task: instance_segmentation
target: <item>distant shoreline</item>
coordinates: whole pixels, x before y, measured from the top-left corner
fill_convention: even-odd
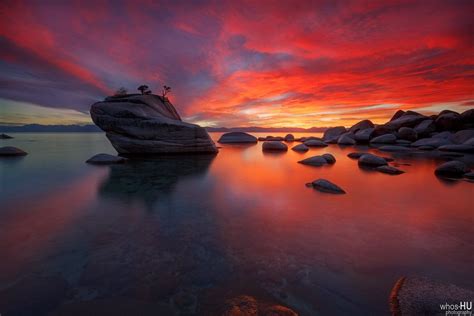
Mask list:
[[[92,124],[84,125],[51,125],[29,124],[27,125],[22,125],[18,126],[14,125],[0,125],[0,133],[100,133],[104,131]],[[230,128],[222,127],[204,127],[209,132],[230,132],[234,131],[249,132],[266,132],[270,133],[275,132],[297,132],[301,133],[308,132],[324,132],[328,127],[297,128],[285,127],[278,128],[268,127],[269,128],[261,127],[234,127]]]

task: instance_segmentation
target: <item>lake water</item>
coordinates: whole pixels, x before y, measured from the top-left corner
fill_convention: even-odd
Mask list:
[[[250,295],[261,301],[289,306],[303,315],[389,315],[388,296],[394,282],[401,276],[421,276],[473,289],[474,242],[474,184],[465,181],[447,182],[437,179],[432,171],[441,162],[429,159],[396,158],[405,174],[393,176],[360,169],[356,161],[345,156],[355,147],[342,148],[334,145],[324,148],[314,148],[303,154],[291,151],[281,154],[262,154],[261,143],[249,146],[225,145],[217,156],[167,157],[113,166],[92,166],[83,162],[98,152],[116,153],[102,133],[82,134],[13,134],[14,140],[0,140],[2,145],[16,146],[30,153],[24,158],[0,159],[0,314],[6,315],[82,314],[93,309],[101,314],[120,313],[164,315],[174,312],[184,315],[218,315],[225,301],[241,294]],[[326,178],[347,190],[345,195],[324,194],[304,185],[318,178]],[[314,167],[297,164],[299,159],[327,152],[332,153],[338,160],[333,166]],[[211,133],[215,140],[220,133]]]

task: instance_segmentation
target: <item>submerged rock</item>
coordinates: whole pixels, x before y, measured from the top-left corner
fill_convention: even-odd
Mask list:
[[[326,193],[339,194],[345,194],[346,192],[341,188],[335,184],[325,179],[317,179],[310,184],[311,186],[319,191]]]
[[[445,177],[460,178],[470,171],[466,164],[462,162],[457,160],[453,160],[453,161],[446,162],[438,166],[435,170],[435,174],[438,176]]]
[[[12,139],[13,137],[9,135],[5,134],[1,133],[3,134],[0,134],[0,139]]]
[[[293,150],[299,152],[305,152],[309,150],[309,147],[304,144],[299,144],[291,148]]]
[[[329,162],[322,156],[313,156],[297,162],[306,165],[317,166],[321,166],[326,164]]]
[[[328,146],[327,144],[320,140],[312,139],[304,141],[304,145],[305,145],[309,147],[324,147]]]
[[[334,164],[336,161],[335,157],[333,155],[329,153],[326,153],[321,156],[326,160],[328,164]]]
[[[262,145],[262,150],[265,151],[287,151],[288,149],[287,145],[279,141],[265,141]]]
[[[86,163],[95,164],[110,164],[125,163],[128,159],[121,157],[103,153],[101,153],[95,155],[86,161]]]
[[[27,152],[24,151],[16,147],[10,146],[6,146],[4,147],[0,147],[0,156],[22,156],[27,155]]]
[[[384,166],[380,166],[376,168],[375,169],[380,172],[392,175],[398,175],[403,173],[405,172],[397,168],[391,166],[385,165]]]
[[[387,161],[385,158],[374,155],[369,153],[365,153],[359,158],[358,162],[360,165],[376,167],[376,166],[380,166],[387,165]]]
[[[197,125],[183,122],[172,104],[167,100],[155,95],[132,95],[124,97],[109,97],[105,100],[92,105],[90,111],[92,119],[97,126],[106,132],[107,137],[118,152],[122,154],[203,153],[218,153],[217,148],[205,129]]]
[[[257,138],[247,133],[243,132],[230,132],[224,134],[219,138],[218,142],[221,143],[250,143],[257,143]]]

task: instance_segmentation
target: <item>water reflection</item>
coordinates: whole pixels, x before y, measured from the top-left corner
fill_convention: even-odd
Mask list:
[[[131,159],[127,164],[115,165],[110,166],[110,171],[108,177],[99,187],[99,193],[102,197],[115,198],[124,201],[140,200],[151,208],[156,200],[168,197],[180,180],[187,177],[201,176],[205,175],[215,155],[202,155],[186,156],[180,155],[178,156],[169,156],[150,158]]]

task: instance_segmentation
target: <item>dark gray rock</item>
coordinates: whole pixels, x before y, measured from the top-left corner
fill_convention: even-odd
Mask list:
[[[345,146],[355,145],[356,143],[356,141],[352,138],[350,134],[347,133],[340,136],[337,141],[337,144]]]
[[[247,133],[243,132],[231,132],[223,134],[218,141],[220,143],[229,144],[236,143],[234,144],[245,143],[257,143],[257,138]]]
[[[474,153],[474,146],[461,144],[454,144],[452,145],[448,145],[440,146],[438,149],[438,150],[443,151],[454,152],[473,153]]]
[[[417,137],[418,137],[417,133],[413,128],[407,127],[401,127],[398,131],[398,135],[400,139],[411,141],[416,141]]]
[[[287,151],[288,149],[287,145],[279,141],[265,141],[262,145],[262,150],[265,151]]]
[[[437,130],[445,131],[446,130],[457,130],[461,128],[462,126],[462,120],[460,114],[459,114],[455,112],[447,112],[449,113],[440,114],[437,118],[435,122]]]
[[[474,180],[474,173],[472,170],[471,172],[466,173],[465,172],[464,177],[471,180]]]
[[[325,179],[317,179],[311,183],[311,186],[319,191],[326,193],[339,194],[345,194],[346,192],[341,188],[335,184]]]
[[[405,111],[401,110],[397,110],[394,114],[390,120],[391,121],[395,120],[399,118],[405,114]]]
[[[463,124],[469,126],[474,127],[474,108],[467,110],[460,114]]]
[[[336,161],[335,157],[333,155],[329,153],[326,153],[321,156],[326,160],[328,164],[334,164]]]
[[[338,141],[339,136],[346,132],[347,132],[346,128],[342,126],[339,126],[335,127],[329,128],[324,132],[323,139],[325,142],[334,143]]]
[[[393,175],[398,175],[403,173],[405,172],[397,168],[391,166],[385,165],[384,166],[380,166],[374,169],[382,173]]]
[[[425,139],[420,139],[410,145],[414,147],[428,146],[432,147],[437,148],[441,146],[452,144],[452,142],[448,140],[441,138],[423,138]]]
[[[24,156],[28,153],[18,148],[11,146],[6,146],[4,147],[0,147],[0,156]]]
[[[378,166],[387,165],[387,160],[382,157],[377,156],[369,153],[365,153],[365,154],[361,156],[358,160],[358,163],[361,165],[366,166],[370,166],[374,167]]]
[[[420,123],[421,122],[427,119],[427,117],[422,115],[416,114],[409,114],[405,113],[404,115],[386,124],[385,125],[389,128],[395,130],[397,130],[402,127],[414,127]]]
[[[360,130],[355,133],[354,138],[355,139],[357,143],[368,143],[374,130],[374,128],[368,128],[366,129]]]
[[[402,146],[392,145],[386,145],[379,147],[378,150],[388,152],[408,152],[413,150],[414,149]]]
[[[304,144],[299,144],[291,148],[293,150],[299,152],[305,152],[309,150],[309,147]]]
[[[368,153],[362,152],[351,152],[353,153],[349,153],[347,156],[352,159],[358,159],[363,155]]]
[[[287,134],[284,138],[285,141],[288,142],[293,142],[295,139],[293,134]]]
[[[328,146],[327,144],[322,141],[314,139],[310,139],[305,141],[304,144],[305,145],[309,147],[324,147]]]
[[[463,143],[465,145],[474,146],[474,137],[472,138],[471,138],[467,140]]]
[[[5,134],[1,133],[3,134],[0,134],[0,139],[12,139],[13,137],[9,135]]]
[[[374,124],[369,120],[365,119],[367,120],[363,120],[355,124],[351,127],[350,126],[349,132],[354,133],[355,133],[358,131],[367,129],[372,128],[374,128]]]
[[[464,174],[469,172],[470,171],[466,164],[462,162],[457,160],[453,160],[453,161],[446,162],[440,165],[436,168],[435,173],[437,176],[446,177],[459,178],[463,177]]]
[[[102,165],[111,164],[125,163],[128,159],[127,159],[123,157],[111,155],[109,154],[102,153],[95,155],[86,161],[86,163],[93,164],[98,164]]]
[[[404,146],[410,146],[412,142],[407,140],[403,140],[397,139],[397,141],[395,142],[397,145]]]
[[[436,126],[434,120],[430,119],[427,119],[422,121],[414,127],[414,131],[416,132],[418,136],[422,136],[423,137],[427,136],[432,133],[436,131]]]
[[[451,139],[454,143],[461,144],[465,143],[468,140],[472,138],[474,138],[474,129],[470,129],[466,130],[461,130],[457,132],[453,135]]]
[[[452,142],[453,141],[454,133],[453,133],[449,131],[442,131],[444,132],[433,133],[431,136],[431,138],[440,138],[448,140]]]
[[[395,135],[391,134],[386,134],[374,138],[370,140],[370,143],[388,144],[392,144],[396,142],[397,139]]]
[[[305,165],[316,166],[321,166],[327,164],[328,164],[328,162],[324,157],[320,156],[314,156],[307,158],[297,162]]]

